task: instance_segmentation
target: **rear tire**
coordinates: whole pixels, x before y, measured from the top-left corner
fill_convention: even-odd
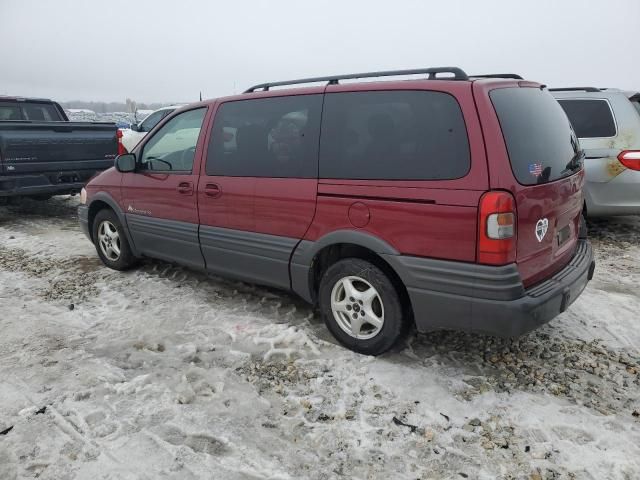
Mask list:
[[[98,255],[103,263],[108,267],[120,271],[129,269],[137,263],[137,258],[133,255],[123,228],[116,214],[111,209],[103,209],[98,212],[94,219],[92,236]]]
[[[319,290],[319,304],[322,317],[329,330],[342,345],[358,353],[369,355],[380,355],[399,343],[408,331],[409,322],[404,313],[400,295],[390,278],[377,266],[367,261],[357,258],[348,258],[339,261],[329,267],[322,277]]]

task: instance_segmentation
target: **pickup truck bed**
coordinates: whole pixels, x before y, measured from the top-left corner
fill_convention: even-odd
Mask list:
[[[118,151],[117,130],[114,123],[53,121],[45,122],[23,121],[0,121],[0,197],[15,196],[46,196],[78,192],[95,173],[111,167]]]

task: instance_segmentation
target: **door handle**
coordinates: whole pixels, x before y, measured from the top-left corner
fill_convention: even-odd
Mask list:
[[[205,195],[210,197],[215,198],[219,197],[222,193],[222,191],[218,184],[206,184],[204,190]]]
[[[177,189],[178,193],[188,195],[192,195],[193,193],[193,186],[192,182],[182,182],[178,184]]]

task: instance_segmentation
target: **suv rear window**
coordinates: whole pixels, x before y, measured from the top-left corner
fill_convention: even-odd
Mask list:
[[[403,180],[444,180],[460,178],[466,175],[470,167],[469,145],[466,128],[460,106],[454,97],[446,93],[429,91],[380,91],[376,92],[351,92],[327,94],[324,102],[320,148],[320,177],[340,179]]]
[[[558,103],[548,91],[538,88],[518,87],[495,89],[489,93],[498,117],[507,148],[513,172],[518,182],[524,185],[542,184],[565,177],[579,170],[582,166],[583,153],[572,127],[565,113]]]
[[[571,122],[578,138],[601,138],[612,137],[616,135],[616,127],[612,112],[607,101],[602,99],[558,99],[559,103],[565,111]]]

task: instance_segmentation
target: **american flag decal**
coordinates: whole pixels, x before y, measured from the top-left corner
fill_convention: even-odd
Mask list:
[[[541,175],[542,173],[542,164],[538,163],[531,163],[533,164],[529,164],[529,173],[537,177]]]

